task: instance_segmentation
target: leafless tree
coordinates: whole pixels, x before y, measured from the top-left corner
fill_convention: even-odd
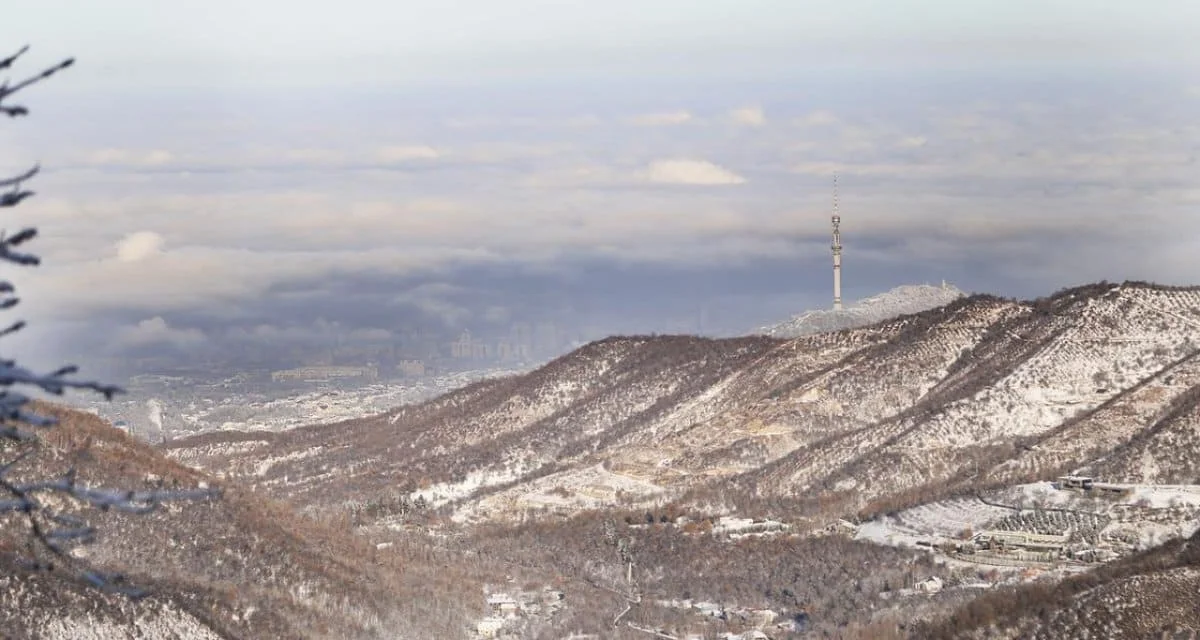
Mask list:
[[[101,589],[139,597],[144,591],[128,585],[122,576],[96,570],[70,552],[78,545],[93,541],[97,530],[77,514],[90,509],[141,514],[155,509],[163,500],[206,499],[217,495],[213,490],[183,491],[149,491],[89,487],[77,481],[74,467],[59,477],[15,478],[18,465],[37,468],[37,456],[41,443],[38,431],[55,426],[56,420],[30,409],[32,398],[21,391],[37,390],[59,396],[69,389],[97,392],[107,399],[123,391],[115,386],[72,378],[78,369],[72,364],[47,373],[39,373],[22,366],[14,360],[0,357],[0,451],[11,458],[0,462],[0,517],[13,517],[27,524],[29,539],[36,551],[27,561],[34,569],[51,570],[60,567]],[[11,118],[29,114],[27,107],[4,102],[19,92],[73,65],[74,59],[69,58],[16,83],[0,82],[0,113]],[[25,266],[38,266],[40,257],[20,249],[38,233],[35,228],[25,228],[11,235],[0,232],[0,261]],[[36,165],[9,178],[0,178],[0,208],[14,207],[35,193],[23,186],[40,171]],[[19,303],[12,282],[0,279],[0,310],[11,309]],[[0,72],[9,70],[30,47],[25,46],[12,55],[0,60]],[[22,320],[0,330],[0,336],[6,336],[25,328]],[[6,522],[0,519],[0,532]]]

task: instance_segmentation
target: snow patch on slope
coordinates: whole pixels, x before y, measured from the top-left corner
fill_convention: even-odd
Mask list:
[[[428,501],[432,507],[436,508],[448,503],[468,497],[478,491],[490,487],[518,480],[531,470],[519,465],[515,467],[507,467],[500,469],[486,469],[469,472],[461,482],[448,482],[438,483],[411,493],[408,498],[415,500],[422,498]]]
[[[141,616],[132,624],[106,619],[94,613],[68,614],[46,620],[40,630],[39,637],[49,640],[59,639],[82,640],[105,640],[113,638],[128,637],[192,640],[219,640],[220,636],[215,633],[207,626],[189,614],[170,607],[163,608]]]
[[[997,527],[1002,519],[1018,513],[1035,513],[1042,510],[1065,510],[1102,516],[1109,520],[1101,535],[1128,541],[1132,549],[1145,549],[1175,538],[1189,538],[1200,528],[1200,485],[1112,485],[1126,489],[1123,495],[1106,497],[1055,488],[1049,481],[1013,486],[995,493],[987,503],[975,498],[956,498],[924,504],[866,522],[858,526],[854,539],[890,546],[918,548],[948,540],[965,540],[969,533]]]

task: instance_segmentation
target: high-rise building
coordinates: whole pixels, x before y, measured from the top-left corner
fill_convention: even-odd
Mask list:
[[[529,324],[524,322],[513,323],[510,332],[510,340],[515,350],[519,352],[523,351],[527,353],[532,350],[533,342],[533,333]]]
[[[549,356],[557,353],[561,343],[557,326],[552,322],[540,322],[535,325],[533,336],[533,343],[534,351],[540,356]]]

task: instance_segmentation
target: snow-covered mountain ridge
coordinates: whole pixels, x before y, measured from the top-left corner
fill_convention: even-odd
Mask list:
[[[712,340],[690,337],[619,337],[592,343],[529,374],[481,382],[423,404],[359,420],[277,434],[220,433],[174,442],[167,451],[177,459],[235,477],[246,477],[280,496],[321,503],[407,491],[437,503],[453,501],[457,518],[503,518],[531,507],[570,512],[596,506],[661,502],[687,495],[724,496],[740,491],[798,499],[834,490],[841,516],[958,483],[973,469],[989,481],[1036,481],[1065,469],[1090,465],[1110,476],[1141,482],[1192,482],[1192,471],[1181,451],[1200,450],[1200,438],[1187,431],[1197,412],[1187,392],[1200,378],[1200,292],[1135,283],[1101,283],[1027,303],[980,295],[956,299],[951,305],[853,330],[809,335],[788,340],[764,337]]]

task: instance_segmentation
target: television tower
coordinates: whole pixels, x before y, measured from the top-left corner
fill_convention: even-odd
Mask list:
[[[831,221],[832,225],[832,243],[831,247],[833,259],[833,293],[834,297],[833,308],[837,312],[843,309],[841,291],[841,264],[842,248],[840,232],[840,216],[838,206],[837,175],[835,174],[833,180],[833,201]]]

